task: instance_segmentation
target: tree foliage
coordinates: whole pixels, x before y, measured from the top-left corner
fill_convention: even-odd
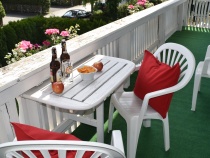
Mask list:
[[[118,7],[119,3],[123,0],[107,0],[106,3],[108,8],[108,12],[111,18],[112,16],[113,20],[116,20],[117,19]]]
[[[6,13],[5,14],[5,10],[3,6],[1,0],[0,3],[0,18],[1,18],[5,17]]]

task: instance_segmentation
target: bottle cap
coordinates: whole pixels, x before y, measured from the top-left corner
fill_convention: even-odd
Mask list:
[[[57,54],[56,48],[54,47],[52,47],[52,54]]]

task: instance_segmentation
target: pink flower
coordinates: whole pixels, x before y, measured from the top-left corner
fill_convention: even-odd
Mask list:
[[[146,3],[147,0],[139,0],[136,2],[142,2]]]
[[[50,42],[46,40],[47,41],[43,41],[42,44],[45,46],[49,47],[50,46]]]
[[[146,0],[138,0],[137,3],[137,5],[145,6],[144,5],[146,2]]]
[[[129,9],[134,9],[134,6],[133,5],[129,5],[128,8]]]
[[[69,32],[67,31],[62,31],[60,34],[61,36],[66,37],[67,36],[68,37],[69,36]]]
[[[23,50],[32,49],[33,45],[29,42],[31,41],[26,41],[24,40],[20,42],[18,47]]]
[[[42,47],[38,44],[34,44],[33,47],[34,45],[34,49],[38,49]]]
[[[50,35],[55,34],[59,34],[59,30],[57,29],[46,29],[45,34]]]

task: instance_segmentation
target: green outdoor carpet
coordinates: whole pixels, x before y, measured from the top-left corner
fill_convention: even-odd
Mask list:
[[[174,94],[170,107],[169,114],[170,138],[170,147],[169,151],[165,152],[164,147],[162,122],[157,120],[153,121],[151,128],[142,128],[140,135],[136,157],[137,158],[210,158],[210,98],[210,80],[206,79],[202,79],[201,87],[201,91],[198,95],[196,111],[194,112],[191,111],[191,104],[193,87],[194,79],[194,75],[193,77],[187,86]],[[192,51],[195,57],[196,61],[196,66],[199,61],[204,59],[207,47],[210,43],[210,30],[204,29],[186,27],[181,31],[179,31],[173,34],[166,42],[172,42],[181,44],[185,46]],[[91,140],[93,141],[97,138],[94,136],[96,131],[95,128],[86,125],[82,125],[73,133],[77,136],[83,140]],[[124,146],[126,152],[126,123],[122,117],[115,112],[116,117],[113,123],[113,129],[121,130],[123,136]],[[131,77],[131,84],[127,91],[132,91],[134,86],[137,73],[134,73]],[[105,124],[105,143],[110,143],[110,134],[107,133],[107,124]],[[108,117],[109,98],[105,103],[105,123]]]

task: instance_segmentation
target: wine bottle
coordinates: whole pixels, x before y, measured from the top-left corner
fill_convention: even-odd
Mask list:
[[[64,38],[61,43],[62,52],[60,56],[61,68],[61,73],[64,78],[66,78],[70,76],[69,68],[71,67],[70,59],[70,55],[68,54],[66,46],[66,42]]]
[[[52,59],[50,63],[50,75],[51,83],[56,82],[58,81],[57,76],[57,72],[60,68],[60,63],[57,58],[57,51],[55,47],[53,47],[52,50]]]

